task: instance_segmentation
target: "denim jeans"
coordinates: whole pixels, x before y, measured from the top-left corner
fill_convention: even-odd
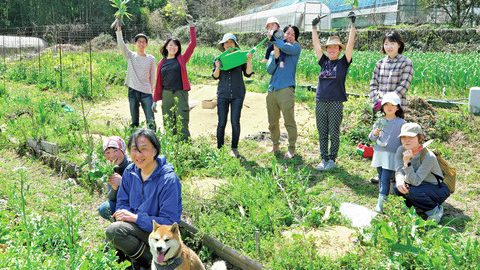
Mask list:
[[[238,144],[240,135],[240,120],[241,112],[243,105],[244,97],[235,98],[231,99],[229,98],[217,97],[217,113],[218,117],[217,134],[217,147],[220,148],[224,145],[224,140],[225,130],[227,122],[227,118],[229,110],[229,107],[231,107],[231,117],[230,117],[232,129],[232,139],[231,148],[234,149],[238,148]]]
[[[128,90],[128,96],[132,123],[132,127],[139,127],[139,106],[141,105],[144,112],[147,124],[149,129],[156,131],[156,126],[155,122],[154,113],[152,110],[153,99],[151,94],[144,93],[136,90],[129,87]]]
[[[395,186],[394,190],[395,194],[405,197],[405,202],[408,207],[414,206],[417,211],[419,210],[423,212],[430,210],[440,205],[450,196],[450,192],[446,184],[442,183],[440,185],[424,182],[417,186],[410,185],[408,194],[401,194]]]
[[[116,203],[112,201],[106,201],[102,203],[98,208],[99,215],[103,218],[110,221],[113,221],[112,215],[115,210],[115,205]],[[113,212],[112,210],[113,208]]]
[[[394,171],[386,169],[384,169],[381,167],[377,167],[378,176],[379,180],[379,193],[386,196],[389,194],[390,190],[390,178],[393,173],[395,173]]]

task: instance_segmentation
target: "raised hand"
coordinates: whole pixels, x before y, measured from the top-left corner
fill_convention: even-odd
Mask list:
[[[314,27],[319,23],[321,18],[319,14],[318,16],[313,19],[312,22],[312,26],[314,26]]]
[[[189,25],[194,25],[194,20],[192,16],[188,14],[186,16],[186,20]]]
[[[348,15],[346,16],[351,19],[352,24],[354,24],[356,19],[356,15],[355,15],[354,11],[350,11]]]

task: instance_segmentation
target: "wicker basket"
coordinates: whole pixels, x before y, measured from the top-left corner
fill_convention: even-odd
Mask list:
[[[202,108],[205,109],[211,109],[215,108],[217,104],[217,100],[216,99],[213,99],[209,100],[203,100],[202,103]]]

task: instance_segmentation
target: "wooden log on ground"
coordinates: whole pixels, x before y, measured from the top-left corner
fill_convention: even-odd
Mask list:
[[[204,235],[201,240],[203,244],[210,248],[212,250],[221,258],[233,265],[242,269],[247,270],[256,270],[263,269],[264,267],[250,258],[239,253],[235,250],[229,247],[222,243],[218,240],[208,235]],[[179,225],[193,235],[198,234],[198,229],[187,223],[182,220]]]

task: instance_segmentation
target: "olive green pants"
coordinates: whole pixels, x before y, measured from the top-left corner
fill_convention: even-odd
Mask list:
[[[282,113],[284,120],[284,124],[288,134],[288,138],[289,144],[288,148],[293,154],[295,151],[295,146],[297,138],[297,128],[295,119],[294,115],[295,113],[294,109],[295,101],[295,93],[293,87],[289,87],[276,91],[268,92],[266,99],[268,116],[269,128],[270,133],[272,142],[274,146],[278,146],[280,142],[280,131],[279,120]]]
[[[177,134],[177,119],[180,118],[181,124],[181,136],[182,140],[189,140],[190,134],[188,127],[189,123],[189,110],[188,95],[188,91],[180,90],[170,91],[172,90],[164,90],[162,94],[162,110],[164,125],[164,129],[171,128],[173,134]]]

